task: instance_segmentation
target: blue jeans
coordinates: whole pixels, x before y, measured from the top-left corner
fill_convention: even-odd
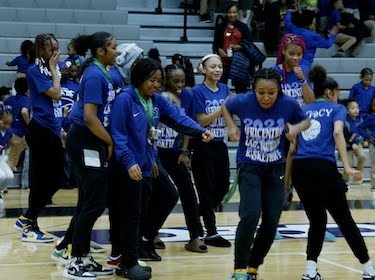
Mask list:
[[[240,199],[239,211],[240,221],[237,228],[235,242],[235,269],[240,269],[248,267],[246,266],[257,268],[263,263],[264,258],[267,254],[273,242],[281,213],[284,193],[285,164],[277,164],[264,166],[260,166],[249,164],[239,164],[239,176],[238,181],[239,185]],[[260,217],[263,219],[255,238],[254,236]]]

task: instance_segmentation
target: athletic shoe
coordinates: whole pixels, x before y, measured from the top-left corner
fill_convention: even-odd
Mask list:
[[[208,245],[218,247],[231,247],[231,243],[218,234],[211,236],[206,236],[204,240],[205,244]]]
[[[131,280],[147,280],[151,278],[151,271],[152,271],[151,267],[142,267],[137,264],[132,267],[128,269],[124,268],[122,265],[115,271],[116,275],[124,277]]]
[[[112,256],[112,255],[107,258],[107,267],[114,268],[112,269],[117,269],[119,266],[121,262],[121,255],[116,256]],[[138,264],[143,267],[146,267],[147,265],[144,261],[138,260]]]
[[[154,240],[154,243],[155,249],[164,249],[166,248],[165,243],[158,237],[160,236],[156,236]]]
[[[110,255],[109,257],[108,255],[107,262],[107,266],[114,269],[118,268],[122,258],[121,255],[115,256]]]
[[[327,242],[335,242],[336,240],[335,234],[334,236],[332,233],[331,233],[327,231],[325,232],[324,241]]]
[[[70,254],[68,253],[68,249],[57,250],[55,247],[53,251],[51,254],[51,259],[55,261],[59,264],[63,266],[66,266],[67,262],[68,263],[71,258]]]
[[[84,266],[81,258],[79,257],[75,257],[70,260],[66,266],[63,273],[64,278],[76,280],[96,280],[97,278],[95,275],[87,271]]]
[[[371,275],[365,272],[363,274],[363,280],[375,280],[375,275]]]
[[[247,269],[236,269],[232,275],[231,274],[230,280],[249,280],[250,278],[249,279],[249,274],[247,273]]]
[[[323,280],[322,276],[318,273],[317,274],[315,277],[311,277],[305,274],[303,274],[302,279],[303,280]]]
[[[100,244],[94,241],[90,241],[90,252],[93,253],[101,253],[106,252],[106,249]]]
[[[162,260],[161,256],[160,256],[156,253],[153,241],[142,241],[140,242],[139,255],[139,259],[143,261],[160,261]]]
[[[25,242],[45,243],[55,242],[53,236],[50,235],[42,232],[37,225],[33,224],[30,224],[28,225],[23,229],[22,236],[21,240]]]
[[[30,222],[30,220],[22,215],[20,216],[19,217],[14,225],[14,229],[18,231],[22,232],[24,227],[30,223],[29,220]]]
[[[111,275],[113,274],[113,270],[110,268],[104,267],[93,259],[93,257],[89,255],[89,256],[81,258],[85,269],[92,274],[96,275],[97,276]]]
[[[258,280],[258,274],[256,273],[249,273],[249,280]]]

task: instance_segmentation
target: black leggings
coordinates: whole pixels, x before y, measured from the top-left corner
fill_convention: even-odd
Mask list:
[[[326,211],[328,210],[338,226],[353,252],[362,264],[368,261],[369,257],[364,240],[357,226],[352,217],[347,203],[345,191],[346,187],[341,175],[337,169],[336,163],[328,160],[318,159],[298,159],[293,161],[292,180],[299,196],[303,204],[310,223],[307,248],[307,260],[317,261],[319,255],[322,249],[327,221],[327,215]]]

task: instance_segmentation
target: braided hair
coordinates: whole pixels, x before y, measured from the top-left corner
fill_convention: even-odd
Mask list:
[[[261,68],[254,73],[253,78],[253,84],[252,88],[253,88],[255,92],[257,81],[262,79],[269,80],[274,80],[277,84],[278,92],[278,96],[283,95],[283,92],[281,87],[281,83],[282,79],[278,72],[273,68]]]
[[[54,39],[57,43],[58,42],[54,34],[50,33],[43,33],[45,34],[40,34],[36,36],[34,45],[33,47],[32,56],[34,56],[36,60],[36,64],[40,65],[38,64],[44,63],[44,61],[42,58],[41,54],[41,50],[42,50],[48,45],[52,46],[52,42]]]
[[[164,69],[166,77],[165,87],[169,86],[168,85],[168,80],[170,77],[171,73],[175,70],[182,70],[184,72],[183,66],[178,64],[170,64],[168,65],[164,68]]]
[[[285,35],[284,36],[280,44],[278,52],[276,64],[281,64],[285,62],[285,58],[283,54],[283,51],[290,45],[296,45],[301,47],[303,52],[303,54],[306,50],[306,45],[304,40],[301,36],[290,33],[289,33]]]

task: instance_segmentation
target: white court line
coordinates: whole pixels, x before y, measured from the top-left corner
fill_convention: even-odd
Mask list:
[[[359,270],[346,266],[340,264],[332,261],[327,260],[323,258],[320,258],[319,256],[318,261],[320,262],[324,262],[332,265],[335,266],[348,270],[354,272],[358,272],[356,273],[362,274],[363,272],[364,271]]]

